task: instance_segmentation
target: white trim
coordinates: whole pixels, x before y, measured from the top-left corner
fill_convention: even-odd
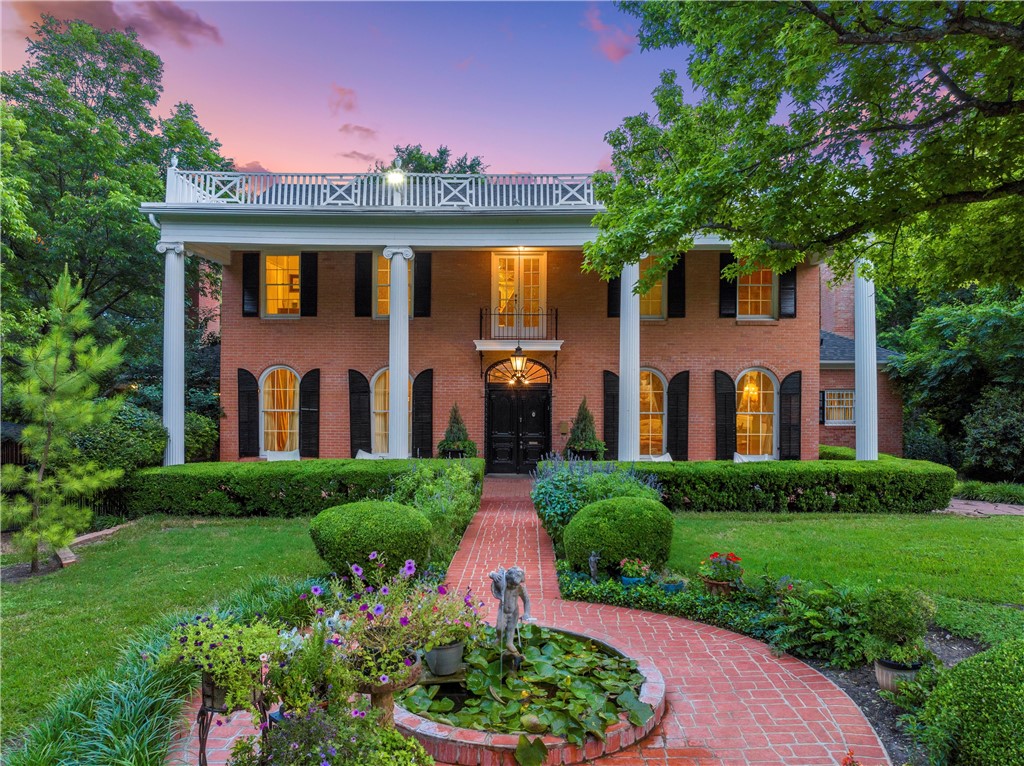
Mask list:
[[[300,392],[301,377],[296,370],[287,365],[274,365],[264,370],[258,380],[259,456],[264,457],[271,455],[290,455],[292,451],[269,451],[265,450],[264,438],[265,434],[264,393],[264,383],[269,374],[280,369],[286,369],[295,376],[295,408],[296,436],[298,440],[299,416],[301,411]],[[275,459],[292,459],[279,457]]]
[[[493,340],[478,339],[474,341],[475,351],[513,351],[518,343],[524,351],[560,351],[564,340],[517,340],[513,339]]]
[[[270,253],[260,252],[260,280],[259,284],[260,318],[271,320],[298,320],[301,316],[301,253]],[[299,262],[299,312],[295,314],[267,314],[267,307],[266,259],[268,255],[275,257],[296,257]]]
[[[547,310],[547,252],[518,248],[514,250],[491,250],[491,272],[490,313],[492,325],[491,330],[492,335],[508,332],[504,327],[499,330],[497,326],[498,316],[497,312],[499,298],[498,279],[498,258],[515,258],[515,308],[517,312],[522,309],[521,297],[522,293],[522,265],[525,258],[538,258],[540,265],[540,290],[538,311],[543,312]],[[514,331],[520,336],[527,332],[528,328],[522,328],[517,326]],[[540,329],[546,330],[546,326]]]
[[[765,315],[753,315],[741,314],[740,309],[741,302],[740,295],[740,279],[743,277],[738,277],[736,281],[736,318],[738,322],[748,321],[769,320],[779,320],[779,274],[772,270],[772,292],[771,299],[772,313]]]
[[[840,369],[855,370],[855,364],[853,360],[820,360],[820,367],[823,369]],[[888,364],[888,360],[879,360],[875,363],[879,371],[883,371]]]
[[[834,389],[823,389],[822,392],[824,396],[824,420],[823,425],[828,426],[848,427],[856,425],[855,413],[856,409],[855,394],[855,389],[851,388],[838,388]],[[853,400],[849,406],[855,417],[848,420],[830,420],[828,415],[829,411],[829,394],[849,394]],[[842,405],[833,405],[834,408]]]
[[[661,419],[662,423],[661,436],[661,451],[658,455],[664,454],[666,450],[667,430],[667,410],[668,382],[665,376],[659,371],[650,367],[641,367],[639,371],[641,375],[645,372],[651,373],[659,379],[662,385],[662,402]],[[657,455],[646,455],[640,451],[640,459],[651,459]],[[642,409],[639,412],[640,418],[645,414]]]
[[[758,372],[767,375],[772,382],[773,388],[772,432],[773,440],[773,451],[771,455],[742,455],[738,452],[734,453],[734,462],[752,462],[779,459],[779,441],[780,383],[776,375],[766,368],[756,366],[747,368],[740,372],[734,380],[733,390],[735,395],[739,393],[738,388],[739,382],[747,373]],[[738,420],[740,413],[737,406],[736,416]]]

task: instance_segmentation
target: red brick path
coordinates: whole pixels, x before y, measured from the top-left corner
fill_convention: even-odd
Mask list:
[[[830,681],[795,658],[773,656],[766,645],[734,633],[687,620],[622,608],[560,600],[552,547],[528,500],[529,482],[524,479],[487,478],[482,505],[448,571],[450,585],[471,588],[491,606],[488,573],[499,566],[521,565],[526,571],[533,615],[540,622],[603,637],[652,658],[665,678],[668,710],[662,723],[639,746],[596,761],[605,766],[836,766],[851,747],[862,766],[887,766],[891,763],[873,729],[853,702]],[[211,731],[210,766],[225,764],[233,737],[253,731],[243,713]],[[171,764],[195,763],[195,736],[185,731],[172,753]],[[194,704],[188,711],[194,721]]]

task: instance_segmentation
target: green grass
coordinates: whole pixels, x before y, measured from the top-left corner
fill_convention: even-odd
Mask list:
[[[1005,482],[993,483],[978,481],[958,481],[954,486],[953,496],[961,499],[1011,504],[1024,504],[1024,484],[1018,484]]]
[[[309,518],[202,520],[150,516],[129,529],[116,533],[110,540],[78,549],[79,564],[56,573],[4,587],[2,607],[3,633],[3,681],[2,707],[3,735],[5,742],[34,719],[67,682],[78,680],[99,669],[113,667],[120,649],[133,634],[167,612],[182,609],[200,609],[242,587],[254,576],[267,574],[298,578],[323,573],[326,568],[317,556],[308,535]]]
[[[936,623],[957,633],[993,642],[1024,633],[1024,611],[998,605],[1024,603],[1024,569],[1019,565],[1024,548],[1024,517],[971,518],[935,514],[918,516],[807,514],[677,513],[669,566],[693,574],[701,560],[712,551],[734,552],[741,557],[748,576],[766,571],[776,577],[787,574],[799,580],[866,585],[908,583],[937,598],[939,611]]]

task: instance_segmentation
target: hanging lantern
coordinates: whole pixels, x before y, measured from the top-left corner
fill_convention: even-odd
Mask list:
[[[527,358],[518,342],[517,346],[510,358],[510,363],[512,370],[513,382],[521,383],[525,381],[525,374]]]

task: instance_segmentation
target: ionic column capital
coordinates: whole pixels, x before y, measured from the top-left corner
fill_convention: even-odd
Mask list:
[[[414,259],[414,252],[411,247],[405,246],[389,246],[384,248],[383,253],[383,257],[389,261],[398,256],[410,261]]]
[[[165,254],[169,251],[177,255],[182,255],[185,250],[184,242],[165,241],[161,241],[156,244],[156,249],[160,254]]]

